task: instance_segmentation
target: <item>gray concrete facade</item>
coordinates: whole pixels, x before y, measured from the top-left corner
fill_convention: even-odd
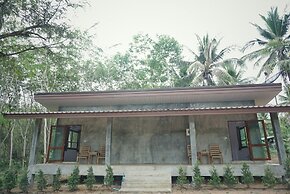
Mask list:
[[[185,133],[185,129],[188,128],[188,118],[184,115],[179,117],[149,117],[113,118],[112,136],[112,151],[111,160],[112,164],[187,164]]]
[[[148,109],[164,109],[185,108],[196,108],[217,107],[224,107],[245,106],[252,106],[256,104],[253,100],[249,100],[247,101],[238,101],[240,102],[235,101],[215,102],[205,102],[185,103],[178,103],[150,104],[141,104],[135,105],[137,104],[119,105],[112,105],[100,106],[80,107],[59,107],[59,111],[96,111],[117,110],[134,110],[139,109],[137,110]]]
[[[128,164],[188,164],[187,149],[187,145],[191,144],[192,150],[192,163],[196,163],[196,152],[203,150],[208,150],[210,144],[219,144],[223,155],[224,163],[230,163],[232,159],[228,125],[228,121],[251,120],[256,120],[256,114],[249,114],[245,115],[219,115],[187,116],[153,117],[108,118],[62,119],[58,120],[61,125],[82,125],[80,144],[90,145],[93,150],[98,150],[101,145],[106,145],[107,154],[106,163],[111,165]],[[190,135],[189,142],[186,136],[186,129],[190,129]]]

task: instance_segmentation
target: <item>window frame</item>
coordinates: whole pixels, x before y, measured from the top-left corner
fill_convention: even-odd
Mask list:
[[[238,140],[239,146],[239,150],[246,148],[248,148],[248,142],[247,131],[246,126],[241,126],[243,127],[236,127],[237,131]],[[241,134],[242,130],[243,132],[244,135]]]
[[[77,150],[77,151],[79,150],[80,142],[81,126],[79,125],[67,125],[67,129],[66,127],[67,133],[67,137],[65,143],[65,148],[68,149],[73,150]],[[77,131],[73,129],[69,129],[72,127],[79,127],[78,130],[79,131]],[[77,137],[76,141],[73,141],[74,137],[74,135],[77,135]],[[72,144],[70,145],[75,144],[77,145],[73,147],[68,145]],[[70,134],[75,134],[71,136],[71,137],[70,139]]]
[[[68,149],[72,150],[76,150],[78,151],[80,146],[80,142],[81,130],[82,126],[80,125],[52,125],[50,129],[50,132],[48,149],[46,157],[46,162],[52,163],[55,162],[60,162],[64,161],[64,152]],[[62,146],[58,146],[58,147],[55,146],[51,146],[52,142],[52,134],[53,128],[62,128],[63,137],[62,140]],[[69,141],[68,140],[70,131],[72,131],[78,134],[77,143],[77,148],[69,148],[68,145]],[[62,155],[60,160],[53,160],[49,158],[50,152],[53,150],[61,150],[62,154],[61,152]],[[70,128],[77,127],[78,127],[78,130],[74,130]]]

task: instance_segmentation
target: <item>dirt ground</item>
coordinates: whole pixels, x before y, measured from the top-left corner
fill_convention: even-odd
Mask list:
[[[243,185],[238,185],[233,189],[229,189],[225,187],[223,187],[219,189],[213,189],[209,187],[211,186],[205,185],[204,185],[202,189],[198,190],[195,189],[190,186],[185,187],[181,188],[175,185],[173,186],[172,191],[173,194],[290,194],[290,190],[287,190],[286,186],[284,185],[276,185],[273,189],[267,188],[260,184],[253,184],[255,185],[251,185],[251,188],[247,188]],[[106,187],[101,185],[95,185],[93,189],[93,191],[88,191],[85,186],[86,185],[80,185],[78,186],[78,190],[74,192],[69,192],[66,186],[63,185],[60,192],[53,192],[50,186],[43,192],[37,192],[36,188],[31,189],[28,193],[37,194],[61,194],[104,194],[119,193],[120,186],[114,186],[111,188]],[[20,193],[19,189],[15,189],[11,191],[13,192],[11,193]],[[141,193],[145,193],[143,192],[138,192]]]

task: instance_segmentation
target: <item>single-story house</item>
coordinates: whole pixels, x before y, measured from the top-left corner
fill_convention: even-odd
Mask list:
[[[5,117],[11,119],[35,119],[35,126],[30,153],[29,170],[33,176],[40,168],[47,174],[55,174],[58,167],[62,169],[62,174],[70,174],[77,164],[80,169],[80,174],[86,175],[88,167],[93,166],[95,176],[104,176],[106,165],[111,165],[115,175],[126,176],[126,180],[130,179],[130,174],[145,176],[160,170],[158,177],[164,177],[171,183],[171,177],[178,176],[178,168],[181,166],[185,168],[188,176],[193,175],[192,167],[199,159],[202,176],[209,176],[209,171],[214,163],[221,176],[226,163],[233,167],[235,176],[241,176],[241,164],[245,162],[249,164],[254,176],[264,176],[264,167],[269,166],[274,172],[276,176],[284,175],[283,164],[286,158],[278,117],[278,113],[290,112],[290,105],[266,105],[281,92],[281,84],[252,84],[234,86],[173,88],[134,90],[83,92],[37,93],[34,97],[36,101],[48,108],[50,112],[16,112],[4,113]],[[57,118],[56,124],[51,127],[47,159],[47,163],[41,164],[35,164],[35,154],[37,150],[43,118]],[[258,119],[257,113],[270,113],[272,128],[279,160],[275,163],[271,162],[271,157],[267,135],[268,131],[264,121]],[[88,148],[89,156],[80,151],[82,147]],[[103,147],[104,155],[100,154]]]

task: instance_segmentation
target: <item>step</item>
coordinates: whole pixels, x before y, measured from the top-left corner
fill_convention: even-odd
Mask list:
[[[151,185],[152,184],[145,185],[147,184],[143,185],[145,184],[130,184],[122,186],[122,189],[128,189],[141,188],[148,189],[161,188],[166,189],[171,188],[171,185],[169,184],[163,184],[165,185],[161,184]]]
[[[125,180],[128,179],[132,180],[137,179],[145,179],[156,180],[160,180],[168,178],[171,178],[167,176],[169,175],[168,174],[166,175],[126,175],[124,176]]]
[[[124,177],[120,191],[125,192],[152,192],[156,193],[161,192],[171,192],[171,172],[163,168],[162,168],[155,166],[148,167],[144,166],[140,166],[136,168],[132,168],[132,170],[128,170],[124,173]]]
[[[146,192],[152,192],[157,193],[162,192],[169,193],[171,192],[171,188],[146,188],[141,187],[139,188],[121,188],[120,192],[143,192],[141,193]]]
[[[138,169],[138,172],[130,171],[128,173],[128,170],[125,174],[126,176],[129,175],[135,176],[136,175],[144,175],[153,176],[166,175],[170,172],[166,171],[161,171],[153,172],[157,170],[149,170],[139,171]]]

